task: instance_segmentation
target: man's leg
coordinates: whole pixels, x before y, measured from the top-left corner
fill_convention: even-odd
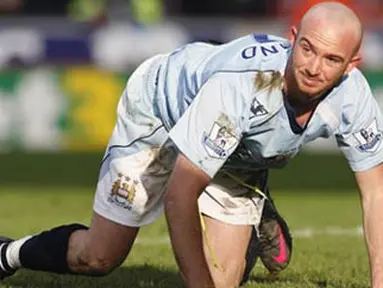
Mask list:
[[[262,217],[258,229],[253,226],[251,239],[250,240],[246,255],[246,266],[242,281],[243,285],[249,278],[249,276],[256,263],[256,259],[260,258],[263,264],[270,273],[270,274],[275,275],[287,268],[288,264],[290,263],[292,252],[292,238],[287,223],[278,212],[268,192],[269,199],[265,201],[262,213]]]
[[[121,225],[106,219],[94,212],[94,214],[91,225],[88,231],[81,230],[74,233],[69,240],[67,258],[71,271],[84,274],[99,274],[103,275],[108,273],[115,268],[121,265],[129,253],[139,230],[139,227],[130,227]]]
[[[210,223],[210,232],[208,230],[208,235],[213,234],[210,238],[215,238],[214,234],[220,235],[221,231],[216,231],[215,227],[225,226],[226,227],[234,226],[235,230],[242,226],[248,227],[249,235],[247,239],[244,243],[245,247],[245,253],[240,261],[235,258],[235,264],[240,262],[245,263],[240,281],[242,283],[246,282],[259,257],[267,269],[274,274],[284,269],[288,266],[290,260],[292,247],[292,241],[287,224],[279,214],[276,209],[270,197],[267,186],[268,173],[265,169],[258,174],[254,174],[254,178],[249,181],[249,185],[259,187],[266,193],[269,199],[265,199],[239,181],[230,176],[236,183],[230,182],[227,177],[223,179],[216,178],[218,185],[214,184],[209,186],[199,199],[199,204],[201,212],[215,219],[220,219],[221,222],[215,220]],[[232,235],[229,235],[226,241],[231,241]],[[211,223],[224,223],[223,225],[211,224]],[[243,249],[243,244],[237,249]],[[214,253],[227,253],[220,251]],[[225,230],[230,228],[221,228]],[[232,249],[231,246],[226,249]]]
[[[251,236],[252,226],[250,225],[236,225],[225,223],[207,216],[204,216],[205,231],[204,232],[204,249],[212,276],[217,288],[229,288],[238,287],[242,279],[245,268],[245,257],[249,241]]]
[[[204,240],[205,253],[208,260],[213,278],[219,288],[230,287],[238,287],[243,277],[247,263],[246,256],[249,244],[252,234],[253,227],[259,225],[261,218],[264,200],[258,193],[244,185],[242,181],[237,181],[236,177],[224,173],[217,175],[201,195],[198,202],[200,210],[203,215],[205,225]],[[258,179],[262,179],[261,174],[253,175]]]
[[[152,160],[157,154],[157,148],[167,140],[168,135],[160,119],[155,116],[152,105],[152,101],[155,90],[155,74],[164,56],[158,55],[147,60],[139,66],[131,76],[121,97],[117,109],[117,121],[103,159],[94,204],[94,213],[90,228],[77,224],[61,226],[34,236],[10,242],[4,239],[0,241],[0,279],[12,274],[14,270],[22,267],[37,270],[61,273],[78,273],[90,275],[104,275],[123,262],[130,250],[140,227],[156,220],[162,214],[162,199],[168,177],[171,169],[168,163],[163,164],[161,159]],[[151,169],[143,175],[147,165],[152,162]]]
[[[246,282],[259,257],[270,273],[275,274],[285,269],[288,265],[291,258],[292,240],[286,223],[280,215],[275,216],[276,210],[268,211],[271,207],[266,208],[269,204],[265,204],[266,217],[264,213],[260,226],[264,225],[261,230],[261,238],[254,226],[246,225],[233,225],[205,216],[203,221],[205,226],[204,237],[204,249],[214,281],[219,288],[230,287],[236,287]]]
[[[233,225],[205,216],[203,221],[205,226],[204,237],[204,246],[205,252],[214,281],[219,288],[230,287],[237,287],[248,281],[251,272],[259,258],[271,274],[276,274],[288,267],[291,258],[292,244],[292,239],[287,224],[278,213],[274,206],[270,206],[271,202],[265,203],[261,222],[259,226],[260,232],[252,225]]]
[[[10,275],[15,269],[22,268],[66,274],[105,275],[122,263],[128,254],[133,244],[139,228],[123,226],[106,219],[99,215],[94,213],[89,230],[83,225],[75,224],[57,227],[53,229],[28,238],[13,241],[0,246],[0,279]]]

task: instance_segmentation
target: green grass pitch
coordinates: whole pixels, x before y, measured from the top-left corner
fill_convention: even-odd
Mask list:
[[[343,192],[329,191],[322,193],[318,191],[275,191],[273,195],[280,211],[288,221],[293,232],[294,240],[293,258],[290,266],[275,279],[270,280],[260,261],[252,272],[251,281],[243,287],[248,288],[290,288],[294,287],[305,288],[317,287],[346,288],[356,288],[369,287],[369,277],[368,260],[361,231],[361,215],[358,192],[354,191]],[[167,229],[163,218],[153,224],[143,228],[139,235],[138,240],[125,264],[107,277],[93,278],[74,276],[61,276],[40,272],[20,271],[14,276],[0,283],[0,288],[32,287],[51,288],[68,287],[72,288],[165,287],[182,287],[167,236]],[[91,213],[93,197],[93,189],[75,188],[61,188],[0,187],[0,234],[15,237],[22,236],[65,223],[78,222],[88,224]]]

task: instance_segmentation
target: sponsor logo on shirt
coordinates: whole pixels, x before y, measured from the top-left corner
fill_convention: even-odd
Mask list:
[[[359,150],[363,152],[372,152],[376,151],[380,144],[382,137],[382,133],[378,130],[377,123],[376,119],[374,119],[370,125],[366,128],[361,129],[359,132],[353,134],[353,135],[359,143],[360,144],[355,147]]]
[[[291,48],[291,43],[287,41],[280,42],[282,41],[271,39],[267,36],[269,35],[262,34],[254,34],[254,38],[259,43],[256,45],[249,46],[243,49],[241,55],[243,59],[250,59],[257,56],[261,54],[266,57],[268,57],[281,52],[287,50]]]

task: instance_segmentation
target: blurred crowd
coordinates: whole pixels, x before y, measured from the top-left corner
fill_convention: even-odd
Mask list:
[[[0,15],[25,16],[67,16],[71,17],[82,14],[90,19],[99,16],[103,14],[107,15],[111,12],[120,11],[125,13],[120,16],[139,16],[136,14],[146,13],[148,17],[163,12],[168,15],[199,16],[255,17],[259,18],[274,17],[287,17],[292,23],[296,23],[305,11],[312,5],[326,0],[192,0],[194,1],[182,0],[175,1],[169,0],[57,0],[53,1],[49,0],[0,0]],[[353,8],[363,19],[369,25],[373,25],[380,21],[383,15],[383,0],[334,0],[343,3]]]
[[[71,14],[72,10],[75,6],[91,10],[102,7],[102,10],[114,9],[114,7],[125,8],[130,6],[131,10],[135,6],[140,5],[148,7],[153,5],[157,8],[162,5],[169,14],[209,15],[226,15],[241,14],[266,15],[275,12],[278,4],[278,0],[198,0],[190,1],[182,0],[178,1],[162,0],[71,0],[57,0],[53,1],[47,0],[2,0],[0,3],[0,12],[15,15],[60,15],[62,16]]]
[[[10,150],[14,149],[68,151],[86,149],[103,149],[113,125],[115,103],[132,70],[145,59],[155,54],[168,52],[185,44],[196,41],[206,41],[225,42],[250,33],[266,33],[289,37],[289,27],[298,23],[301,16],[310,6],[324,0],[0,0],[0,150]],[[360,52],[363,60],[361,64],[380,106],[383,106],[383,0],[337,0],[352,7],[364,22],[365,28],[364,42]],[[335,151],[334,146],[328,142],[316,142],[314,149]]]
[[[165,52],[192,41],[214,40],[218,42],[224,42],[248,33],[268,33],[289,37],[289,26],[298,24],[303,13],[312,5],[325,0],[177,0],[13,0],[0,0],[0,66],[12,62],[22,54],[21,62],[37,62],[41,60],[52,62],[64,60],[85,62],[90,60],[95,63],[116,71],[124,70],[127,65],[135,65],[153,54]],[[361,52],[366,66],[370,69],[383,69],[383,30],[383,0],[335,0],[349,6],[355,10],[362,20],[366,29],[364,45]]]

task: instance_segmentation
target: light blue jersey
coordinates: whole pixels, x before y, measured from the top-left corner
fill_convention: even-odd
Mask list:
[[[190,44],[170,54],[153,56],[140,65],[130,77],[117,108],[117,121],[102,162],[93,209],[100,215],[122,225],[140,227],[152,222],[162,214],[166,187],[178,154],[173,145],[195,164],[213,178],[198,199],[199,210],[210,217],[234,225],[259,225],[265,199],[242,182],[267,192],[267,169],[284,165],[299,152],[304,144],[317,138],[335,136],[353,171],[362,171],[373,167],[383,161],[382,129],[383,122],[381,113],[362,74],[355,68],[338,86],[333,88],[318,106],[304,128],[296,123],[294,112],[282,94],[283,76],[290,52],[290,44],[286,39],[265,35],[251,35],[226,44],[217,46],[200,43]]]
[[[164,57],[156,75],[157,88],[153,101],[155,115],[160,118],[169,132],[169,136],[181,152],[195,164],[212,177],[222,168],[234,171],[249,171],[283,166],[300,151],[303,145],[319,137],[328,137],[335,135],[338,145],[345,155],[353,171],[363,171],[375,166],[383,161],[383,147],[381,143],[383,124],[382,114],[370,91],[369,86],[362,73],[355,68],[338,86],[333,88],[316,109],[306,126],[302,128],[296,123],[294,112],[284,97],[280,86],[257,88],[261,82],[273,83],[272,78],[278,83],[278,77],[283,76],[290,51],[290,43],[285,39],[268,35],[250,35],[225,44],[217,46],[201,43],[189,44]]]

